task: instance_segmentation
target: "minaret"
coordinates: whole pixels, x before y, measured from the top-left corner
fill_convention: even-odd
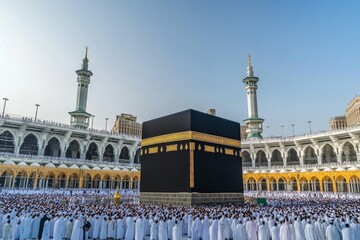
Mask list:
[[[89,124],[89,119],[91,116],[91,114],[86,112],[87,98],[88,90],[88,86],[90,83],[90,77],[94,74],[89,70],[88,69],[88,47],[85,47],[86,51],[84,60],[83,61],[81,69],[80,69],[76,71],[77,77],[78,86],[77,95],[76,107],[75,111],[69,112],[71,116],[71,118],[70,122],[71,126],[82,128],[88,128]]]
[[[245,77],[242,81],[246,84],[245,88],[247,93],[247,96],[248,118],[243,121],[246,125],[247,129],[246,128],[247,138],[262,138],[261,134],[263,131],[262,124],[265,120],[258,117],[257,98],[256,92],[257,90],[257,83],[259,80],[259,78],[254,76],[253,72],[253,68],[251,64],[251,57],[249,54],[248,57],[247,77]]]

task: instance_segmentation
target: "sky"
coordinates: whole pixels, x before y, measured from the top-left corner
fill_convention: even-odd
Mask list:
[[[269,134],[273,136],[292,135],[291,124],[295,125],[295,135],[309,132],[308,121],[312,121],[312,131],[327,130],[329,117],[344,115],[347,104],[359,93],[360,85],[360,1],[320,1],[250,1],[176,0],[91,1],[0,0],[0,99],[7,97],[6,113],[32,117],[35,115],[35,104],[40,104],[38,118],[69,124],[70,118],[68,112],[75,110],[77,86],[75,71],[80,68],[85,51],[84,47],[89,45],[89,68],[93,73],[89,87],[87,111],[95,116],[94,127],[100,129],[105,128],[105,118],[109,118],[108,126],[112,126],[116,116],[125,113],[136,115],[141,122],[190,108],[205,112],[210,108],[215,108],[218,116],[230,119],[241,123],[247,116],[246,94],[242,80],[246,75],[247,55],[251,53],[254,73],[259,78],[257,95],[258,99],[259,117],[264,118],[265,136]]]

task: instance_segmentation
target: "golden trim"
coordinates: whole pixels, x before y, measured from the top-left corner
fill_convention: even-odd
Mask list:
[[[212,146],[205,145],[204,147],[204,151],[209,152],[215,153],[213,152],[215,152],[215,148],[216,147]]]
[[[149,138],[143,139],[141,143],[142,146],[148,146],[162,143],[166,143],[178,141],[190,140],[194,140],[208,142],[210,143],[223,145],[240,148],[241,144],[240,140],[222,137],[217,136],[193,131],[184,131],[186,132],[181,132],[163,135]]]
[[[177,144],[173,144],[171,145],[167,145],[166,148],[166,152],[178,151],[177,150]]]
[[[151,154],[158,153],[158,147],[152,147],[148,149],[148,154]]]
[[[194,150],[190,150],[190,162],[189,160],[190,164],[189,162],[190,166],[189,167],[190,171],[189,182],[190,180],[189,186],[190,184],[190,188],[194,188]]]
[[[230,155],[234,155],[234,150],[232,149],[225,148],[225,154]]]

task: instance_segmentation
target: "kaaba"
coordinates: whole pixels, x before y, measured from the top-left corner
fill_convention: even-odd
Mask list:
[[[229,120],[190,109],[188,110],[144,122],[142,127],[141,170],[140,202],[144,204],[168,204],[185,206],[203,204],[223,204],[227,203],[238,204],[243,203],[243,191],[240,131],[240,124]]]

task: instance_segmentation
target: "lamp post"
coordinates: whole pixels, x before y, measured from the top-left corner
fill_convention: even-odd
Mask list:
[[[95,115],[91,115],[92,120],[91,125],[91,129],[93,129],[93,127],[94,119]]]
[[[268,138],[270,138],[269,130],[270,126],[266,126],[268,134]]]
[[[5,97],[3,98],[4,102],[2,114],[2,117],[4,117],[5,110],[6,106],[6,103],[9,99]]]
[[[35,104],[36,108],[36,110],[34,122],[36,122],[37,118],[38,110],[38,106],[39,108],[40,104]]]
[[[296,125],[292,124],[291,127],[292,125],[292,130],[293,136],[295,136],[294,131],[294,126]]]
[[[281,125],[282,129],[282,136],[284,139],[284,125]]]
[[[107,131],[107,124],[108,118],[105,118],[106,122],[105,123],[105,131]]]
[[[308,121],[310,134],[312,133],[311,126],[311,122],[313,121]]]

